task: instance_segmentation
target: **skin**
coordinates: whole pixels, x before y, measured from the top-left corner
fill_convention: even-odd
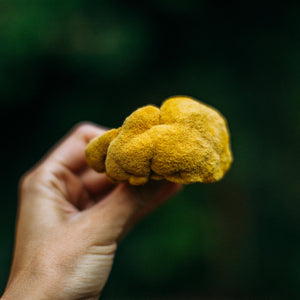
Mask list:
[[[14,255],[11,271],[6,290],[1,299],[53,299],[98,299],[110,273],[118,243],[133,225],[172,196],[182,187],[178,184],[164,181],[150,182],[142,186],[135,187],[126,183],[114,184],[107,179],[106,175],[97,173],[88,167],[85,160],[85,149],[90,140],[104,133],[106,130],[93,124],[85,123],[78,125],[60,142],[31,170],[23,177],[20,183],[17,225]]]

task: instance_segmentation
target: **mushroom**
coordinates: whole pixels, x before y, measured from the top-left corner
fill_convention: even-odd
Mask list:
[[[160,108],[150,105],[138,109],[131,114],[119,129],[111,129],[104,134],[91,140],[86,149],[86,160],[89,166],[98,172],[105,172],[110,179],[115,182],[129,181],[131,185],[142,185],[151,179],[156,180],[165,179],[172,182],[187,184],[198,182],[211,183],[220,180],[230,167],[232,160],[227,122],[221,114],[213,108],[186,96],[176,96],[166,100]]]

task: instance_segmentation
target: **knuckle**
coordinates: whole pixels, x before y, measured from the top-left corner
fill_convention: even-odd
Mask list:
[[[75,134],[79,134],[80,135],[85,133],[90,130],[90,129],[95,127],[95,125],[90,122],[86,121],[81,121],[83,122],[80,122],[74,126],[73,131]]]
[[[32,182],[33,172],[31,171],[26,172],[24,175],[22,175],[19,181],[19,191],[23,192],[24,191],[29,190],[27,189],[31,186]]]
[[[19,191],[22,193],[27,192],[33,189],[37,184],[39,180],[43,180],[44,174],[45,174],[45,170],[43,168],[39,167],[38,168],[31,170],[30,170],[27,172],[22,176],[21,177],[19,181]]]

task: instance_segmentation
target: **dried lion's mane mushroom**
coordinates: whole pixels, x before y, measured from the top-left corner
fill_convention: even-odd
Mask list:
[[[220,180],[229,168],[232,161],[232,156],[230,148],[229,134],[226,121],[222,115],[215,109],[186,96],[178,96],[167,99],[160,108],[150,105],[137,109],[128,117],[120,128],[110,130],[101,136],[93,139],[86,148],[86,158],[88,165],[99,172],[105,172],[110,179],[115,182],[129,181],[131,185],[142,185],[151,179],[156,180],[165,179],[172,182],[187,184],[198,182],[209,183]]]

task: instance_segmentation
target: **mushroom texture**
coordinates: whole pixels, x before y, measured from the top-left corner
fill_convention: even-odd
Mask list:
[[[151,179],[156,180],[165,179],[172,182],[187,184],[198,182],[211,183],[220,180],[229,168],[232,161],[232,156],[230,148],[229,134],[226,121],[222,115],[214,109],[189,97],[183,96],[178,96],[167,99],[160,108],[150,105],[137,109],[128,117],[120,128],[111,130],[100,136],[93,139],[86,148],[86,158],[88,165],[98,172],[105,172],[110,179],[115,182],[129,181],[131,185],[142,185]]]

